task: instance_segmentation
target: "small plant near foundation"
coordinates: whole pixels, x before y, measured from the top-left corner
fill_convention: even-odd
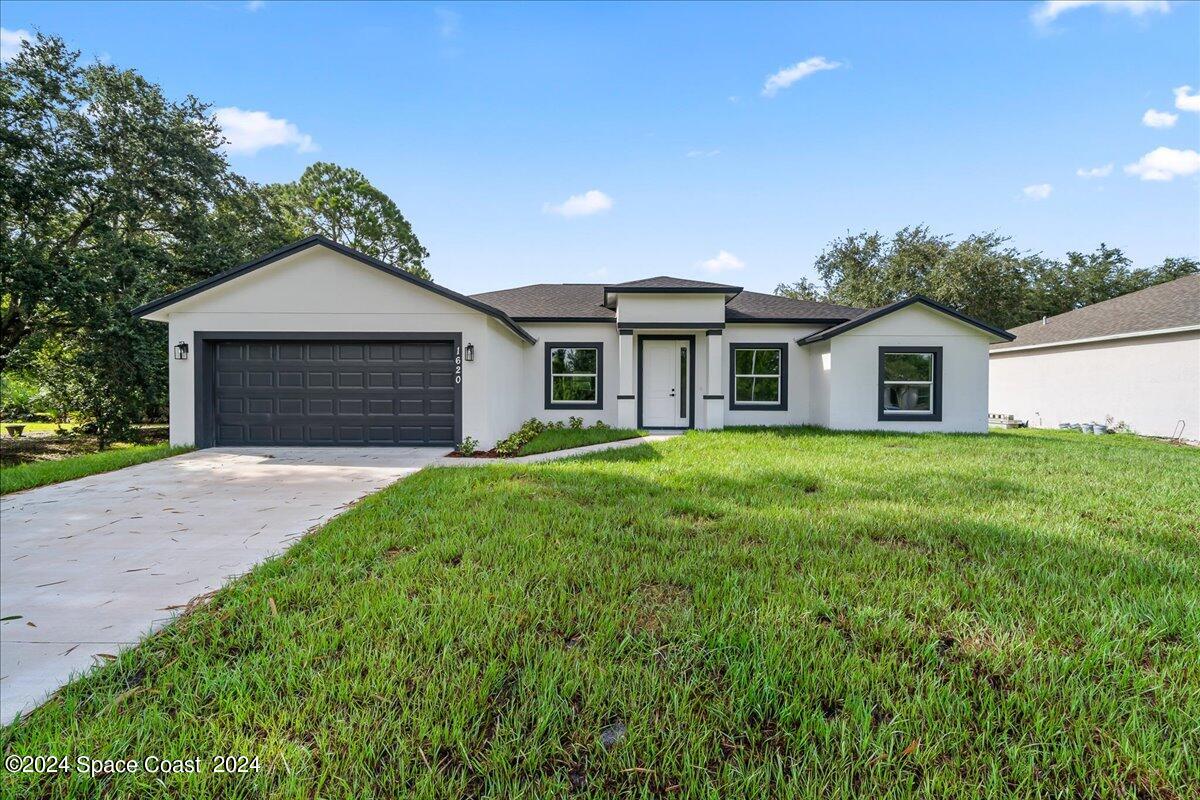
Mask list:
[[[457,453],[462,456],[467,457],[474,455],[478,448],[479,444],[478,440],[473,437],[467,436],[459,444],[456,449]]]

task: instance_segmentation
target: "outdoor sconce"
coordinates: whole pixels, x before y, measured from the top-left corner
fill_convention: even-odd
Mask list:
[[[174,357],[177,360],[187,360],[188,357],[189,347],[186,342],[181,341],[173,347]]]
[[[469,362],[474,361],[474,357],[475,353],[473,343],[468,343],[465,348],[465,360]]]

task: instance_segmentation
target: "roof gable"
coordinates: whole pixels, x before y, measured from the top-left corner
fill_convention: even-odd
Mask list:
[[[841,323],[814,334],[797,340],[797,344],[804,345],[824,341],[878,319],[916,304],[947,315],[999,338],[1010,340],[1014,337],[1009,332],[963,314],[949,307],[921,295],[915,295],[905,299],[864,313],[846,322]]]
[[[240,265],[133,309],[131,315],[138,317],[143,317],[267,266],[316,246],[322,246],[372,268],[497,319],[518,336],[531,344],[537,342],[535,338],[522,328],[503,311],[479,300],[460,294],[430,281],[422,279],[384,262],[321,236],[310,236],[253,261]]]

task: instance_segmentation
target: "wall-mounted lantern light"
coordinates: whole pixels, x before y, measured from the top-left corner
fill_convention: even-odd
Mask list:
[[[189,351],[189,345],[185,342],[181,341],[173,347],[174,359],[179,360],[187,360]]]
[[[474,361],[474,354],[475,356],[474,346],[472,343],[468,343],[465,348],[465,360],[469,362]]]

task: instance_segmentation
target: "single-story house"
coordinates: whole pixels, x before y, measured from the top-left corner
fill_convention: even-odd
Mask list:
[[[469,435],[488,447],[532,416],[553,422],[574,415],[613,426],[652,429],[720,428],[726,425],[818,425],[841,429],[983,432],[987,430],[988,345],[1011,335],[920,296],[872,310],[778,297],[719,283],[663,277],[612,284],[541,284],[465,296],[324,238],[311,237],[135,309],[134,314],[169,326],[170,440],[177,445],[454,445]]]
[[[1200,275],[1191,275],[1015,328],[1013,340],[992,345],[990,356],[991,383],[989,405],[992,413],[1015,416],[1035,427],[1055,427],[1062,423],[1123,422],[1139,434],[1200,440]]]

